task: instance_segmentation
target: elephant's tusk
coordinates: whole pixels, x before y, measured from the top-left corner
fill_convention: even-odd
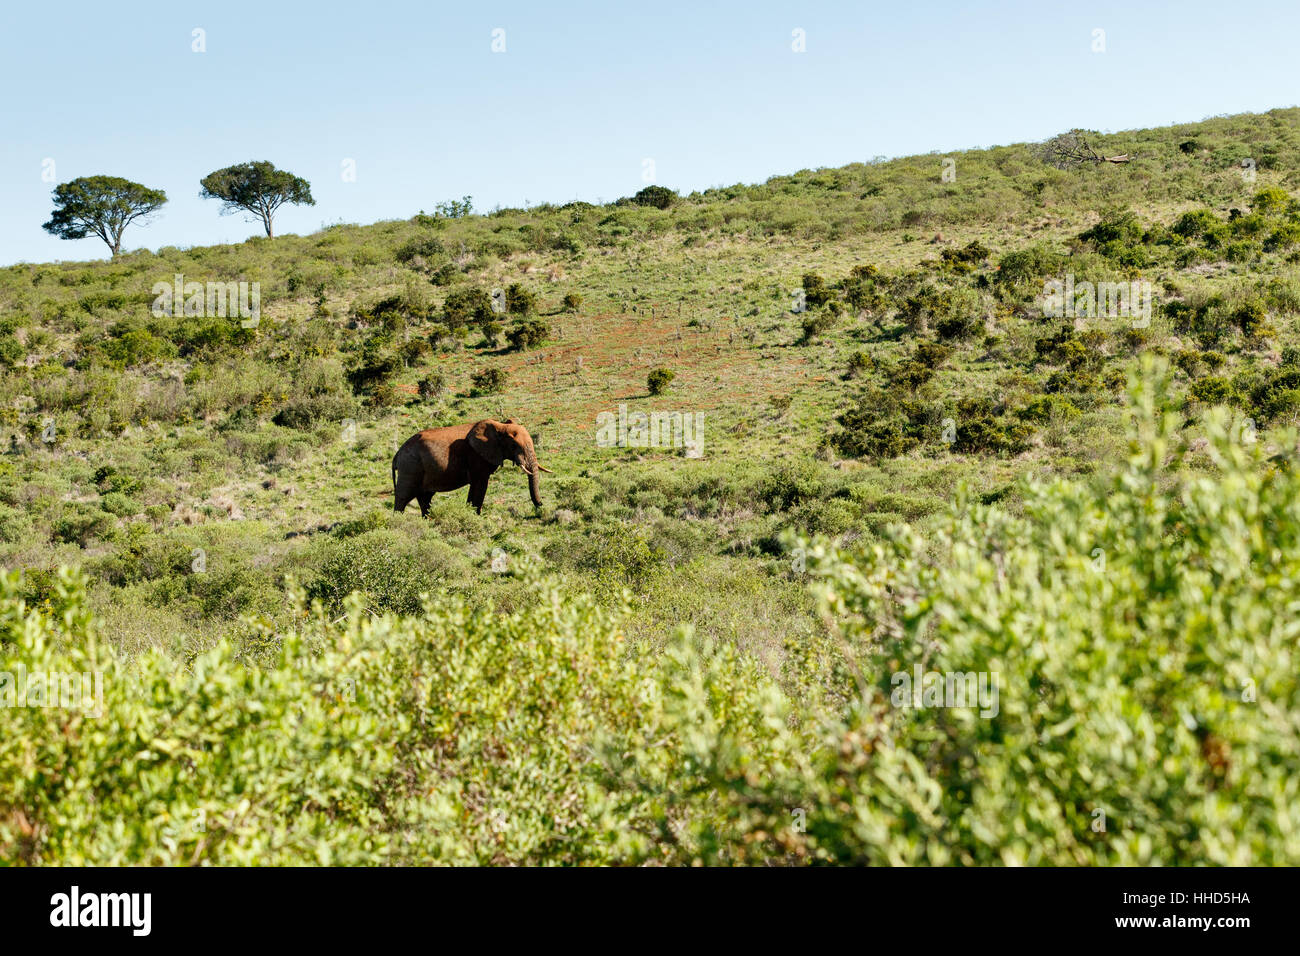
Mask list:
[[[540,463],[536,466],[538,470],[551,474],[554,474],[554,472],[544,466],[541,466]]]

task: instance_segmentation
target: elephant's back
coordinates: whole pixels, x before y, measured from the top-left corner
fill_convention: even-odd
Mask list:
[[[458,455],[458,448],[463,447],[471,424],[427,429],[414,434],[394,453],[393,468],[399,472],[426,470],[431,467],[437,469],[446,469]]]
[[[448,446],[455,441],[464,439],[472,425],[457,425],[422,430],[410,436],[396,452],[399,457],[404,452],[409,452],[423,446],[438,445]]]
[[[430,442],[448,445],[454,441],[464,439],[472,427],[472,423],[463,425],[449,426],[422,430],[411,437],[408,442],[420,442],[425,443]]]

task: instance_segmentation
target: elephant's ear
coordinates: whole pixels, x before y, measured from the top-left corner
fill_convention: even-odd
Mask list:
[[[490,420],[482,420],[472,426],[467,435],[467,440],[473,450],[484,459],[494,466],[501,466],[503,459],[498,424]]]

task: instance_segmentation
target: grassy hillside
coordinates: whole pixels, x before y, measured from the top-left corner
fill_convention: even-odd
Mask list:
[[[208,638],[249,612],[276,617],[285,573],[309,583],[332,567],[331,594],[361,582],[330,558],[359,548],[393,561],[396,593],[373,595],[377,606],[411,609],[423,587],[510,602],[511,580],[486,570],[495,547],[562,572],[577,589],[606,592],[627,583],[636,594],[646,634],[691,618],[706,630],[732,636],[738,622],[759,645],[809,626],[799,583],[790,581],[777,539],[785,528],[871,536],[893,520],[918,521],[945,509],[961,480],[983,495],[1005,494],[1016,475],[1034,470],[1079,473],[1117,458],[1116,389],[1130,357],[1143,350],[1163,351],[1185,368],[1179,379],[1217,397],[1220,378],[1236,395],[1277,367],[1299,306],[1295,207],[1288,194],[1267,212],[1253,211],[1254,196],[1273,188],[1293,190],[1300,174],[1299,110],[1104,137],[1100,150],[1135,157],[1127,164],[1062,172],[1039,161],[1030,145],[952,155],[957,179],[942,183],[942,156],[848,166],[683,197],[670,208],[582,204],[334,228],[240,245],[134,253],[106,262],[16,266],[0,272],[0,405],[8,452],[0,501],[0,553],[7,567],[28,569],[33,597],[56,565],[73,562],[91,574],[97,604],[132,647],[179,630]],[[540,437],[543,458],[558,474],[543,486],[549,507],[533,516],[521,474],[503,470],[493,483],[482,519],[470,516],[461,495],[439,496],[432,522],[382,514],[395,445],[419,428],[486,417],[515,416]],[[1037,346],[1064,325],[1039,314],[1043,278],[1146,279],[1154,284],[1156,310],[1150,329],[1104,318],[1078,323],[1075,346]],[[551,329],[541,348],[494,345],[443,313],[448,295],[515,284],[537,298],[537,311]],[[628,408],[703,413],[705,452],[698,461],[667,449],[596,448],[597,414]],[[261,325],[246,331],[235,320],[153,317],[154,283],[248,280],[261,283]],[[805,343],[792,297],[808,273],[823,278],[835,324]],[[1187,210],[1206,209],[1224,233],[1184,237],[1169,230]],[[1264,394],[1236,402],[1265,431],[1289,413]],[[924,359],[933,374],[906,364],[940,322],[963,320]],[[497,394],[474,397],[470,376],[483,369],[502,369],[506,386]],[[1261,305],[1264,326],[1249,338],[1231,326],[1242,303]],[[668,393],[649,397],[646,374],[663,365],[676,374]],[[1089,242],[1078,238],[1105,216],[1119,238]],[[1174,309],[1215,303],[1200,321]],[[1240,160],[1250,156],[1258,168],[1247,182]],[[849,282],[855,266],[880,270]],[[193,574],[199,548],[207,571]]]
[[[244,664],[303,618],[295,592],[322,604],[315,640],[330,645],[352,590],[362,594],[347,627],[388,611],[417,621],[423,592],[465,605],[457,614],[522,614],[519,634],[552,634],[533,619],[538,574],[593,614],[628,603],[617,642],[588,651],[648,656],[644,668],[671,667],[679,623],[694,628],[687,643],[739,654],[718,686],[803,700],[849,697],[838,614],[817,607],[802,535],[880,560],[904,522],[916,530],[904,563],[948,560],[953,505],[993,506],[1011,523],[1023,519],[1027,482],[1105,480],[1133,454],[1125,383],[1143,358],[1169,369],[1170,463],[1152,489],[1222,474],[1222,441],[1251,447],[1250,481],[1286,470],[1300,398],[1300,108],[1095,137],[1099,152],[1131,155],[1130,163],[1054,169],[1028,144],[811,171],[676,198],[665,210],[629,201],[513,209],[455,218],[432,216],[212,247],[130,252],[109,262],[18,265],[0,271],[0,553],[15,608],[56,610],[72,602],[60,566],[80,567],[86,595],[75,598],[125,665],[153,648],[185,661],[212,649]],[[535,513],[521,472],[498,471],[479,517],[460,492],[436,497],[430,518],[392,513],[389,460],[416,429],[510,415],[530,428],[548,468]],[[619,409],[703,414],[703,452],[598,445],[598,416]],[[1044,282],[1149,282],[1154,308],[1149,319],[1044,316]],[[154,284],[184,281],[260,283],[261,321],[152,313]],[[771,786],[846,802],[835,774],[787,778],[805,741],[753,745],[782,767]],[[822,819],[822,851],[782,845],[779,852],[895,862],[865,828],[848,837]],[[1293,833],[1218,849],[1179,843],[1184,859],[1242,860],[1266,845],[1270,859],[1299,859]],[[656,827],[677,811],[653,799],[626,816],[646,823],[633,856],[671,845]],[[762,833],[795,797],[772,792],[737,813]],[[938,861],[997,862],[998,853],[952,832]],[[718,788],[745,777],[723,737],[707,741]],[[513,314],[474,313],[476,294],[508,289]],[[716,819],[696,835],[686,859],[717,851]],[[448,859],[492,859],[490,832],[483,848],[445,850]],[[573,858],[520,844],[502,859]],[[658,367],[675,373],[668,390],[651,396],[646,379]],[[1145,862],[1153,850],[1134,845],[1105,859]],[[1066,845],[1054,859],[1086,862],[1092,851]],[[588,712],[582,728],[623,726]],[[1294,679],[1277,693],[1294,716]],[[1289,737],[1274,748],[1279,761],[1294,761]],[[634,707],[622,690],[600,707]],[[486,388],[485,370],[505,373],[498,389]],[[982,804],[985,824],[1006,809]],[[777,714],[755,704],[756,723]]]

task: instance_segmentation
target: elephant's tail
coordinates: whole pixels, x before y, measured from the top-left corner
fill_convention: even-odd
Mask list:
[[[396,496],[396,470],[395,463],[392,467],[392,476],[393,492],[395,498]]]

